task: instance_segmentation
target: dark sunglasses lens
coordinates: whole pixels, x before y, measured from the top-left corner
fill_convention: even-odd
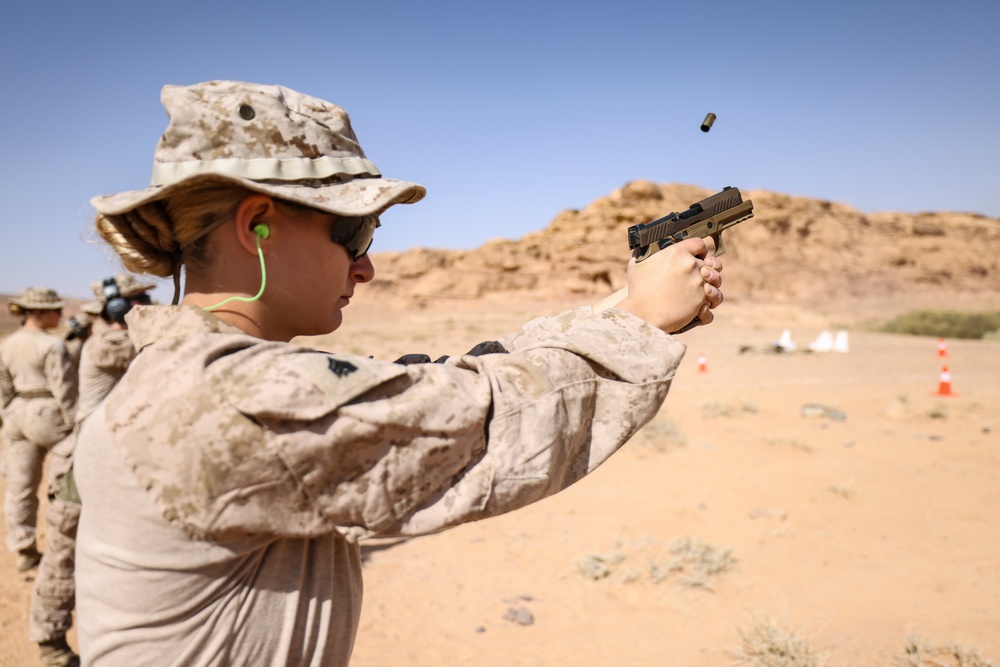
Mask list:
[[[365,255],[371,247],[375,231],[379,224],[378,218],[374,216],[366,216],[357,218],[341,218],[334,222],[331,232],[332,241],[345,247],[352,259],[356,261]]]
[[[372,242],[370,238],[366,244],[362,247],[363,240],[359,238],[352,246],[348,248],[348,250],[353,260],[356,261],[368,253]]]

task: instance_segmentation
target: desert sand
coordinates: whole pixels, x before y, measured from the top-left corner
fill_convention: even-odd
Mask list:
[[[947,341],[947,359],[939,358],[936,339],[848,330],[848,353],[740,353],[741,348],[767,349],[787,323],[801,350],[831,325],[785,309],[733,304],[712,326],[683,334],[689,350],[662,412],[628,446],[593,475],[559,495],[513,514],[426,537],[371,546],[366,564],[366,602],[355,665],[686,665],[707,667],[740,663],[740,631],[749,631],[763,617],[798,636],[831,666],[890,664],[913,637],[930,646],[957,644],[995,661],[1000,657],[1000,460],[995,421],[1000,407],[1000,341]],[[670,547],[686,540],[731,552],[732,568],[706,577],[708,587],[685,585],[698,568],[686,568],[661,580],[650,573],[672,563]],[[492,310],[453,325],[470,336],[498,313]],[[600,580],[580,568],[597,558],[616,565]],[[950,365],[952,396],[939,396],[942,360]],[[407,319],[406,330],[427,331],[436,318]],[[529,626],[504,618],[523,608],[534,618]],[[378,329],[361,337],[378,338]]]
[[[365,544],[365,605],[352,665],[359,667],[465,665],[506,667],[554,665],[677,666],[775,665],[880,666],[903,664],[907,645],[940,650],[937,665],[983,665],[1000,661],[1000,348],[998,340],[947,340],[946,358],[939,355],[937,338],[872,332],[871,323],[925,305],[996,311],[1000,299],[995,260],[969,253],[944,222],[942,231],[914,235],[939,244],[936,269],[896,263],[895,270],[925,279],[891,283],[893,264],[874,257],[849,269],[871,289],[844,288],[843,271],[786,246],[783,266],[756,262],[752,235],[733,236],[724,274],[727,297],[714,324],[680,335],[689,349],[661,413],[599,471],[555,497],[508,515],[409,540],[374,540]],[[617,287],[621,275],[578,272],[562,291],[511,287],[502,294],[457,294],[444,281],[400,268],[409,258],[385,257],[390,286],[411,277],[434,287],[388,299],[385,285],[359,289],[340,332],[302,343],[390,360],[405,353],[460,354],[481,340],[496,338],[533,317],[596,301],[600,291]],[[31,577],[16,574],[13,554],[0,552],[0,667],[36,664],[37,651],[26,639]],[[767,624],[797,639],[814,660],[754,662],[742,638]],[[847,333],[847,352],[807,352],[823,331]],[[778,271],[803,283],[768,291],[769,277]],[[773,344],[787,328],[798,349],[775,354]],[[942,395],[942,365],[949,367],[951,395]],[[886,251],[880,236],[862,254]],[[912,217],[894,225],[904,238]],[[980,266],[967,277],[959,269]]]

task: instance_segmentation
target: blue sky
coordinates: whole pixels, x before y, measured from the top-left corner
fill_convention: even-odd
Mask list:
[[[385,216],[373,251],[429,247],[471,249],[496,236],[515,238],[544,227],[562,209],[582,207],[633,179],[694,184],[716,190],[728,185],[839,201],[864,211],[970,211],[1000,218],[1000,38],[1000,2],[990,0],[690,2],[686,0],[546,2],[340,2],[336,1],[153,2],[11,2],[0,11],[0,84],[0,184],[4,205],[0,292],[15,293],[29,285],[48,285],[69,296],[88,296],[88,283],[118,271],[115,259],[89,238],[91,196],[146,187],[155,143],[168,122],[158,98],[161,85],[228,79],[280,84],[339,104],[347,109],[363,147],[385,175],[427,185],[428,197],[417,205],[392,208]],[[711,133],[698,127],[708,111],[719,116]]]

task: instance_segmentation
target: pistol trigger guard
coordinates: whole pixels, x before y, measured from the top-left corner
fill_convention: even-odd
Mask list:
[[[719,233],[711,236],[714,242],[715,246],[715,250],[713,256],[717,257],[725,253],[726,249],[722,240],[721,231]]]

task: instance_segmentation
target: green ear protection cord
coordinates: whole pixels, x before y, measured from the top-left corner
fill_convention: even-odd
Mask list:
[[[203,308],[207,311],[212,311],[232,301],[253,302],[260,299],[265,290],[266,282],[266,272],[264,256],[261,247],[261,239],[267,239],[269,236],[269,227],[265,224],[261,223],[254,226],[253,230],[256,235],[256,245],[260,263],[262,279],[260,288],[258,292],[255,296],[251,297],[236,296],[230,297],[214,305]]]

